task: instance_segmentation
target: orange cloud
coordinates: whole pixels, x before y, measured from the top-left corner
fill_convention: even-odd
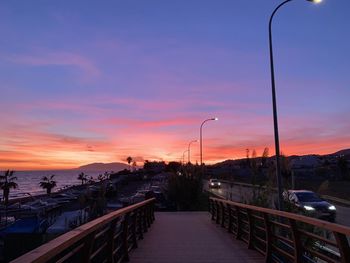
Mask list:
[[[3,127],[0,131],[0,144],[2,151],[0,155],[1,165],[0,169],[51,169],[72,168],[91,162],[106,162],[125,161],[127,156],[131,156],[140,163],[146,160],[180,161],[191,140],[199,139],[199,127],[202,121],[209,116],[218,116],[220,121],[207,123],[203,130],[203,155],[205,163],[212,163],[228,159],[245,158],[245,149],[256,149],[259,156],[265,147],[270,147],[270,155],[274,154],[272,119],[270,114],[259,113],[262,105],[239,104],[230,106],[230,103],[206,101],[201,104],[216,109],[210,113],[199,111],[192,111],[189,115],[186,110],[194,103],[197,107],[201,102],[195,99],[184,100],[179,102],[166,101],[154,102],[128,98],[110,99],[103,100],[99,98],[89,100],[85,97],[79,104],[72,101],[43,101],[37,104],[21,104],[14,108],[11,114],[0,113],[3,118]],[[330,153],[350,146],[350,137],[346,135],[350,128],[345,116],[338,115],[336,120],[337,126],[325,129],[333,116],[281,116],[280,121],[280,138],[282,151],[286,154]],[[191,162],[199,161],[199,142],[191,145]],[[44,117],[36,118],[35,113],[45,111]],[[238,114],[246,107],[251,110],[242,115]],[[51,114],[55,119],[50,118]]]

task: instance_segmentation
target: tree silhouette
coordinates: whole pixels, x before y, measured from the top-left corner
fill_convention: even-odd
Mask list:
[[[343,157],[338,158],[337,165],[337,167],[339,171],[340,175],[340,179],[345,180],[350,180],[350,174],[348,166],[348,163],[346,159],[342,156]]]
[[[269,157],[269,148],[267,147],[265,147],[261,158],[261,164],[264,168],[266,166],[268,157]]]
[[[90,184],[94,184],[95,182],[92,176],[89,177],[91,178],[87,178],[88,180],[89,185]]]
[[[126,157],[128,158],[126,159],[129,165],[131,171],[131,163],[133,159],[131,158],[133,157],[128,156],[130,157]]]
[[[84,185],[88,180],[88,175],[87,175],[83,172],[79,174],[77,179],[80,180],[81,180],[81,184]]]
[[[137,165],[136,161],[133,161],[132,165],[133,169],[133,171],[136,171],[137,167]]]
[[[57,181],[53,180],[55,176],[56,175],[52,175],[49,177],[45,176],[41,179],[42,181],[38,184],[44,189],[46,189],[47,193],[47,194],[51,194],[51,190],[55,187],[56,187],[56,182]]]
[[[7,170],[4,175],[0,175],[0,189],[4,190],[3,191],[3,196],[6,207],[8,204],[9,197],[10,191],[10,189],[15,189],[19,186],[18,185],[15,181],[18,178],[13,176],[14,172],[14,171]]]
[[[104,175],[100,174],[99,174],[97,179],[101,182],[105,179]]]
[[[250,163],[250,167],[252,175],[252,184],[255,185],[257,181],[258,172],[257,161],[257,154],[255,149],[253,149],[251,156]]]
[[[249,168],[250,166],[250,155],[249,157],[250,153],[250,151],[248,147],[246,150],[246,164]]]

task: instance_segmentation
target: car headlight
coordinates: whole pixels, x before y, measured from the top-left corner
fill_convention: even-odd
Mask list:
[[[312,211],[316,209],[310,206],[304,206],[304,209],[308,211]]]
[[[330,210],[336,210],[336,207],[333,205],[332,205],[327,208]]]
[[[215,183],[211,183],[212,187],[214,184]]]
[[[218,183],[219,187],[221,184],[219,181]]]

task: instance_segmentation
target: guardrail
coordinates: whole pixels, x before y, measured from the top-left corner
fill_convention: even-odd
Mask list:
[[[154,220],[154,198],[147,200],[121,209],[96,219],[73,230],[31,251],[12,261],[14,263],[27,263],[32,262],[38,263],[61,262],[120,262],[129,260],[129,251],[137,246],[137,240],[142,239],[144,234]]]
[[[220,180],[220,182],[230,185],[235,185],[240,187],[255,188],[261,188],[265,189],[267,187],[265,186],[255,185],[247,183],[236,182],[225,180]],[[350,201],[348,200],[343,199],[327,195],[321,195],[321,198],[334,202],[340,205],[350,207]],[[277,192],[277,188],[272,188],[270,189],[276,192]]]
[[[345,206],[350,207],[350,201],[335,197],[326,195],[322,195],[321,197],[327,200],[331,201],[340,205],[341,205]]]
[[[238,239],[242,240],[248,244],[248,248],[256,250],[265,256],[266,262],[316,262],[320,262],[345,263],[350,263],[350,248],[348,240],[350,236],[350,228],[332,223],[296,214],[238,203],[216,198],[210,198],[210,212],[214,221],[224,227]]]

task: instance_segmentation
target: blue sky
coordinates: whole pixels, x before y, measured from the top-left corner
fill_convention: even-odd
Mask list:
[[[273,139],[268,51],[268,20],[272,11],[281,1],[243,1],[102,1],[17,1],[3,1],[0,7],[0,84],[2,102],[0,106],[1,125],[0,134],[0,168],[23,168],[72,167],[93,161],[124,161],[129,154],[140,162],[146,159],[176,160],[180,158],[189,141],[198,137],[198,125],[207,117],[218,116],[220,121],[206,125],[205,160],[211,162],[244,156],[246,148],[255,148],[259,153],[267,145],[273,155]],[[326,0],[318,6],[302,0],[294,0],[279,11],[275,18],[273,27],[277,90],[282,150],[287,154],[326,153],[349,147],[349,102],[350,34],[348,29],[350,2],[345,0]],[[198,160],[198,146],[193,145],[193,160]]]

